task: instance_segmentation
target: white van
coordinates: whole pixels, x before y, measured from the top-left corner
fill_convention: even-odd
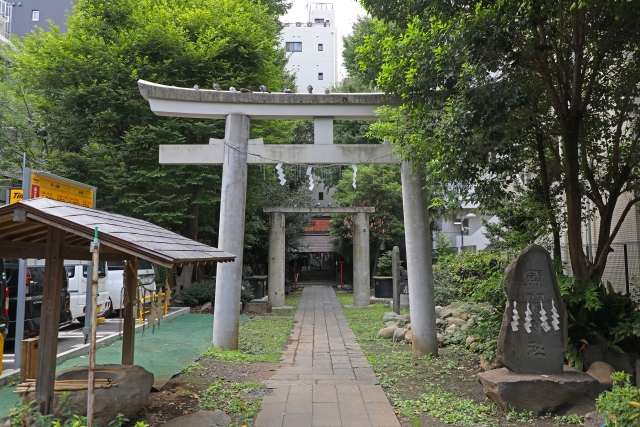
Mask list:
[[[111,299],[111,304],[113,311],[122,309],[124,302],[124,288],[123,275],[125,264],[124,262],[107,262],[108,276],[108,288]],[[156,291],[155,275],[152,264],[149,261],[138,259],[138,278],[143,287],[138,289],[138,298],[144,297],[145,290],[147,295]]]
[[[88,261],[65,261],[69,280],[70,308],[73,318],[78,320],[82,324],[84,324],[86,297],[88,266]],[[111,301],[108,289],[108,274],[105,262],[99,262],[98,279],[97,317],[105,317],[111,314],[112,310]]]
[[[84,324],[86,297],[88,261],[72,260],[65,260],[64,265],[67,272],[68,280],[68,290],[70,297],[70,309],[72,319],[76,319],[82,324]],[[97,317],[104,317],[109,315],[112,310],[108,289],[108,279],[107,275],[106,262],[99,262],[98,298],[97,301]],[[28,267],[44,266],[45,260],[28,259],[27,262]]]

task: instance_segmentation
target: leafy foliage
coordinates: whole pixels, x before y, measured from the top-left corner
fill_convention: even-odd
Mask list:
[[[389,121],[375,125],[375,135],[395,141],[406,158],[411,158],[427,172],[431,186],[448,195],[450,200],[471,199],[478,201],[508,200],[511,185],[532,175],[540,176],[544,193],[543,202],[554,237],[554,246],[559,247],[558,230],[566,225],[573,273],[583,280],[598,283],[606,265],[610,243],[618,231],[612,215],[623,195],[632,198],[623,208],[622,219],[639,199],[636,193],[640,187],[639,104],[632,101],[640,95],[639,2],[612,2],[601,0],[560,3],[552,0],[511,2],[479,2],[463,1],[453,4],[429,0],[391,4],[384,0],[362,0],[373,17],[373,31],[356,51],[361,70],[378,74],[376,84],[386,92],[403,97],[403,106],[380,110]],[[584,218],[583,201],[587,197],[596,206],[588,215],[598,214],[601,219],[595,261],[591,262],[584,254],[581,231]],[[561,184],[565,194],[563,211],[554,206],[553,189]],[[554,224],[553,218],[561,211],[567,212],[562,224]]]
[[[245,0],[181,0],[174,1],[136,0],[101,1],[97,0],[78,0],[68,20],[68,32],[62,33],[56,28],[26,37],[23,45],[13,51],[16,75],[33,103],[44,131],[40,137],[50,152],[43,166],[51,171],[98,187],[98,204],[100,208],[147,220],[210,244],[217,244],[221,166],[163,166],[158,161],[158,144],[207,144],[210,137],[222,138],[224,131],[224,121],[162,117],[154,115],[137,87],[138,78],[181,87],[210,87],[215,81],[225,88],[232,85],[256,88],[261,84],[278,88],[291,80],[284,69],[286,58],[279,42],[280,23],[274,18],[287,4],[279,0],[264,2]],[[264,137],[268,143],[279,143],[291,126],[282,122],[263,122],[252,126],[252,137]],[[263,176],[258,167],[251,167],[250,177]],[[248,208],[250,226],[254,217]]]
[[[614,383],[612,390],[605,392],[596,399],[596,408],[598,412],[608,415],[604,425],[607,427],[627,427],[636,426],[640,417],[640,389],[630,384],[630,376],[622,372],[617,372],[612,375]]]
[[[207,302],[215,302],[215,281],[204,281],[202,282],[194,282],[188,287],[182,290],[181,297],[186,305],[193,307],[201,305]]]
[[[392,276],[393,272],[392,261],[392,251],[386,251],[379,257],[377,267],[377,274],[375,275],[382,276]]]

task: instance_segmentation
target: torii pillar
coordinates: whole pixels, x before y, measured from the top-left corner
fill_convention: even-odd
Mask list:
[[[160,145],[160,164],[223,164],[220,227],[218,248],[238,256],[233,263],[220,264],[217,271],[216,296],[214,318],[213,344],[220,349],[236,349],[238,345],[239,313],[247,174],[247,164],[303,164],[310,165],[333,164],[380,164],[401,163],[401,159],[391,152],[390,144],[368,145],[333,145],[333,120],[377,120],[375,110],[382,105],[399,105],[401,100],[381,94],[356,94],[346,93],[320,94],[244,93],[183,88],[162,85],[138,80],[141,95],[148,100],[152,111],[161,116],[218,119],[226,119],[225,140],[211,139],[209,144],[187,145]],[[432,278],[419,278],[409,272],[409,284],[412,314],[417,320],[412,322],[414,355],[437,354],[437,347],[432,349],[431,338],[425,346],[421,342],[427,337],[436,336],[435,310],[427,295],[433,294]],[[314,120],[314,145],[264,145],[262,140],[249,140],[250,120]],[[407,240],[407,253],[414,253],[414,242],[420,241],[419,247],[430,247],[430,237],[421,232],[414,236],[410,223],[405,222],[406,235],[413,237]],[[407,192],[418,198],[420,202],[411,206],[422,206],[425,211],[416,218],[424,220],[427,213],[422,188],[414,185]],[[419,250],[414,257],[419,265],[431,264],[431,258],[427,258],[429,251]],[[355,228],[368,231],[367,224],[363,224],[362,216],[355,215]],[[403,202],[407,202],[403,188]],[[425,313],[420,316],[413,311]],[[430,286],[432,290],[422,290]]]

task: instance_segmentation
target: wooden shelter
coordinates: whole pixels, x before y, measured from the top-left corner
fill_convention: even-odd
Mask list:
[[[168,267],[204,263],[227,262],[235,260],[235,256],[187,238],[142,220],[44,198],[36,198],[5,206],[0,208],[0,258],[34,258],[46,260],[38,364],[35,395],[42,413],[50,413],[53,401],[60,306],[60,295],[62,291],[63,259],[91,260],[90,244],[93,240],[94,228],[99,227],[100,261],[127,261],[125,272],[125,297],[122,364],[133,364],[135,331],[134,298],[126,296],[136,295],[137,279],[137,259],[141,258]]]

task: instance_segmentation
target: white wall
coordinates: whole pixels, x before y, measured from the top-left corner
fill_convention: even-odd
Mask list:
[[[329,88],[337,82],[337,41],[338,37],[337,30],[334,26],[334,10],[318,10],[312,9],[309,14],[308,22],[292,22],[284,23],[282,34],[282,43],[283,47],[289,42],[302,42],[302,52],[288,52],[289,60],[286,68],[296,75],[297,92],[306,92],[308,84],[314,87],[314,93],[322,93],[324,89]],[[323,79],[319,80],[318,73],[322,73]],[[319,51],[318,45],[322,45],[323,50]],[[315,22],[321,19],[326,22]]]

